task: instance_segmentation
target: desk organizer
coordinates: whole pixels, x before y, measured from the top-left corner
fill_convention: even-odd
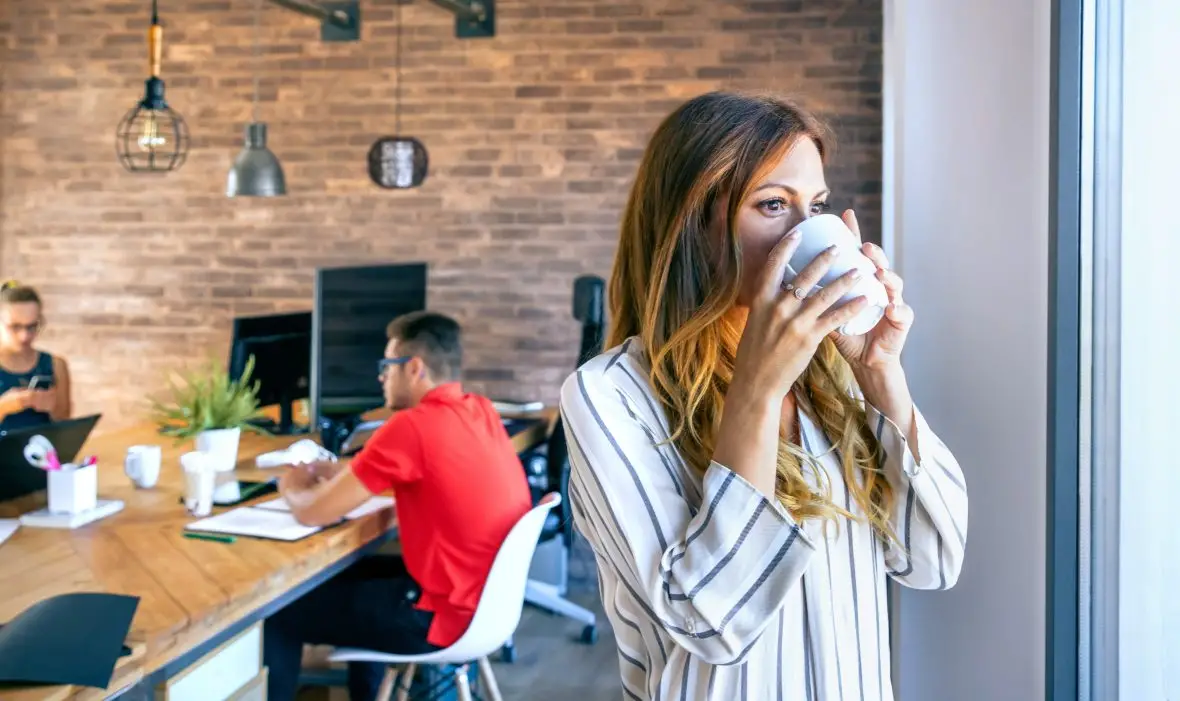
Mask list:
[[[98,500],[97,495],[97,464],[92,464],[82,467],[69,463],[54,471],[49,471],[47,477],[48,507],[22,515],[19,520],[24,526],[73,529],[121,511],[124,502],[116,500]]]

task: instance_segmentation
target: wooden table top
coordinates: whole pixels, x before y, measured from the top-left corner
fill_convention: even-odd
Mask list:
[[[134,683],[221,632],[329,566],[386,534],[396,522],[391,508],[290,543],[242,538],[231,544],[183,538],[183,525],[193,520],[179,501],[184,487],[178,456],[192,448],[191,440],[180,444],[158,434],[154,426],[146,424],[90,438],[82,452],[98,456],[99,498],[124,500],[122,512],[74,530],[22,527],[0,547],[0,621],[9,620],[38,601],[64,593],[94,591],[140,596],[128,641],[134,653],[121,661],[107,691],[70,687],[42,687],[24,690],[1,689],[0,698],[18,701],[101,698]],[[124,475],[122,465],[127,446],[154,443],[164,448],[159,483],[151,490],[136,489]],[[242,479],[269,479],[279,472],[254,468],[254,457],[288,445],[299,437],[268,437],[242,433],[237,474]],[[547,418],[512,438],[519,452],[543,441],[554,412],[546,411],[539,418]],[[0,505],[0,517],[10,517],[44,505],[44,493]]]

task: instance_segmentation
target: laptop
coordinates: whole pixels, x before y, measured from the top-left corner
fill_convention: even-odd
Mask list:
[[[54,447],[62,464],[74,461],[102,414],[95,414],[41,425],[0,432],[0,502],[18,498],[47,488],[47,473],[42,469],[32,466],[24,456],[24,449],[32,437],[38,435],[45,437]]]

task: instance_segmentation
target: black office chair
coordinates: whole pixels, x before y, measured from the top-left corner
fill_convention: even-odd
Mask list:
[[[549,513],[543,528],[526,587],[525,599],[527,603],[583,623],[581,641],[592,645],[597,639],[596,617],[594,613],[566,599],[569,577],[569,561],[575,537],[568,496],[570,468],[565,432],[560,416],[555,422],[545,447],[525,457],[524,464],[535,501],[550,491],[559,491],[563,501]],[[584,276],[575,280],[573,314],[583,325],[577,366],[601,352],[603,324],[603,279],[593,276]],[[514,657],[514,651],[510,642],[503,650],[504,660],[511,661]]]

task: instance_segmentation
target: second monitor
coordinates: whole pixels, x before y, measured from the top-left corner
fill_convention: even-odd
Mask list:
[[[229,365],[229,377],[235,381],[240,378],[250,357],[256,359],[251,380],[259,383],[258,399],[260,406],[280,405],[279,422],[259,422],[261,427],[273,433],[287,435],[306,431],[307,427],[295,425],[293,403],[309,397],[312,335],[312,313],[300,312],[236,318],[233,323],[233,335]]]
[[[396,316],[425,309],[427,300],[427,266],[424,262],[337,268],[321,268],[316,271],[314,290],[314,327],[312,351],[312,368],[311,415],[322,432],[332,432],[342,422],[347,427],[365,412],[384,406],[384,391],[377,377],[377,363],[383,356],[387,342],[386,327]],[[325,445],[336,445],[334,440],[326,440]]]

